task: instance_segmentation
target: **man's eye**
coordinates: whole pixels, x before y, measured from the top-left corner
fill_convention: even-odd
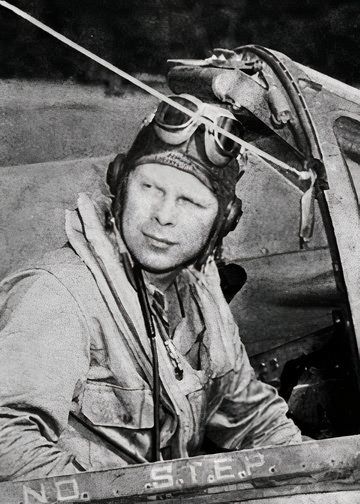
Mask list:
[[[142,187],[146,189],[149,189],[153,186],[149,183],[142,183]]]
[[[200,207],[202,206],[193,200],[186,197],[181,197],[180,199],[179,197],[180,204],[191,205],[198,207]]]
[[[187,204],[192,203],[191,200],[185,197],[181,197],[177,200],[181,203],[179,204]]]

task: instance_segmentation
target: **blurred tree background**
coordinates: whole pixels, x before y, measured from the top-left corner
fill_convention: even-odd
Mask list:
[[[166,58],[207,57],[213,47],[233,48],[237,46],[254,43],[281,51],[293,59],[351,84],[359,84],[360,50],[360,0],[139,0],[13,0],[14,4],[88,49],[130,73],[141,72],[160,74],[166,73]],[[5,9],[0,8],[1,51],[0,56],[0,78],[16,77],[44,79],[72,78],[82,81],[104,80],[103,70],[83,56],[78,54]]]

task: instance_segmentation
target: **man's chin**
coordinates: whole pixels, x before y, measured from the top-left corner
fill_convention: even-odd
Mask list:
[[[169,266],[170,267],[162,266],[164,267],[159,266],[155,266],[138,261],[140,264],[143,270],[153,274],[157,274],[162,275],[160,274],[165,274],[177,271],[179,271],[188,264],[184,264]]]
[[[172,264],[161,263],[161,261],[147,261],[140,258],[135,258],[139,263],[141,265],[142,269],[150,273],[159,275],[166,274],[173,272],[177,272],[195,262],[196,258],[192,258],[181,262],[176,262]]]

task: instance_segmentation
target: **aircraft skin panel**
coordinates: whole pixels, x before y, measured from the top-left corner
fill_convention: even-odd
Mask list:
[[[358,462],[360,447],[360,435],[309,442],[298,445],[271,447],[238,451],[146,464],[129,466],[124,468],[31,480],[0,483],[0,504],[26,504],[71,502],[110,503],[147,502],[157,500],[172,502],[253,502],[307,504],[348,504],[350,498],[360,498],[360,481],[358,475]]]
[[[340,81],[299,63],[296,63],[302,71],[310,77],[310,79],[322,86],[325,89],[331,93],[347,100],[352,101],[360,105],[360,90],[354,87]]]
[[[340,260],[334,263],[335,275],[343,273],[356,336],[358,349],[360,349],[360,215],[357,196],[355,192],[350,172],[346,166],[334,132],[334,126],[337,119],[348,114],[360,116],[360,107],[344,100],[340,103],[341,98],[336,97],[336,103],[334,103],[334,96],[328,94],[324,96],[324,102],[317,103],[317,108],[313,111],[317,128],[321,133],[320,141],[322,146],[329,187],[324,193],[331,218],[332,225],[335,230],[337,247],[339,252]]]

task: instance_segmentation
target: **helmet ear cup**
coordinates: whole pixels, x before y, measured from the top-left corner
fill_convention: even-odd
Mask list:
[[[116,196],[121,180],[124,175],[125,171],[125,162],[124,164],[125,154],[118,154],[113,161],[109,164],[106,176],[106,182],[109,188],[112,195]]]
[[[220,240],[227,235],[227,234],[235,229],[243,213],[242,210],[242,200],[236,196],[232,200],[229,205],[229,209],[227,212],[226,219],[222,228],[220,231],[219,238]]]
[[[205,264],[207,259],[221,244],[222,240],[227,234],[235,229],[239,221],[242,214],[242,200],[235,196],[231,202],[229,203],[223,218],[224,222],[219,224],[214,230],[210,239],[205,248],[200,255],[194,265],[199,271],[204,264]]]

